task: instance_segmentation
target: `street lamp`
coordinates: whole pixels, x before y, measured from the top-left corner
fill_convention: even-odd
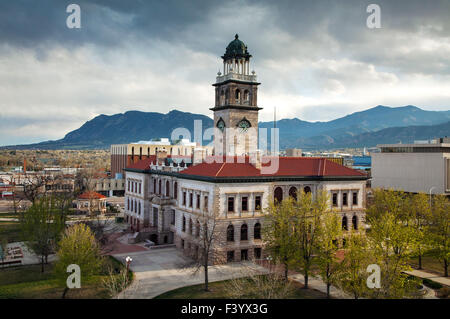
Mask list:
[[[127,272],[128,274],[130,263],[131,265],[132,260],[133,259],[129,256],[128,255],[125,259],[126,263]]]
[[[429,193],[429,199],[430,197],[429,201],[430,209],[431,211],[432,204],[432,200],[431,202],[432,196],[432,190],[436,188],[435,186],[434,186],[430,188]]]

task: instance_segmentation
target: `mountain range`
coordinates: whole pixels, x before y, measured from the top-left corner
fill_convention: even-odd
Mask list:
[[[426,111],[415,106],[391,107],[380,105],[363,111],[356,112],[340,118],[326,122],[310,122],[301,120],[297,118],[277,120],[276,125],[279,129],[280,143],[280,148],[326,149],[350,147],[369,147],[385,143],[410,143],[416,140],[430,139],[437,137],[450,136],[450,111]],[[173,110],[165,114],[154,112],[129,111],[124,113],[109,115],[100,115],[87,122],[77,129],[66,134],[64,138],[57,140],[25,145],[4,146],[0,148],[29,149],[104,149],[109,148],[111,144],[129,143],[163,137],[169,137],[174,129],[182,127],[188,129],[193,138],[194,120],[201,120],[203,131],[213,125],[213,120],[204,115]],[[260,128],[274,128],[274,121],[258,123]]]

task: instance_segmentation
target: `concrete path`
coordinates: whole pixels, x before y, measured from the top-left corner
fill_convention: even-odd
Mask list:
[[[326,284],[319,278],[310,278],[312,277],[308,278],[308,284],[309,288],[317,290],[322,292],[326,294],[327,290],[326,288]],[[332,298],[341,299],[353,299],[353,297],[339,289],[331,285],[330,290],[330,295]],[[296,274],[294,275],[290,275],[289,278],[302,284],[304,284],[304,276],[301,274]]]
[[[405,272],[405,273],[424,279],[429,279],[431,280],[450,287],[450,279],[449,277],[445,277],[430,273],[425,271],[419,270],[411,270],[413,271],[409,271]]]
[[[189,263],[189,259],[183,255],[180,251],[175,248],[164,248],[162,249],[154,249],[144,252],[137,252],[125,254],[112,255],[124,263],[126,256],[130,256],[133,260],[130,267],[135,274],[135,280],[126,290],[119,294],[118,298],[133,299],[150,299],[168,291],[186,286],[200,284],[204,282],[203,271],[193,275],[194,268],[183,267]],[[218,281],[238,277],[242,275],[248,274],[249,270],[254,271],[260,271],[266,274],[267,270],[250,262],[243,263],[234,263],[225,265],[209,267],[209,276],[210,282]]]

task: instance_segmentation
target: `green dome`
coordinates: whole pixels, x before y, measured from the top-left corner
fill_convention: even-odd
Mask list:
[[[238,39],[238,34],[236,34],[234,40],[229,43],[226,49],[226,51],[223,57],[221,57],[225,60],[232,58],[240,58],[244,57],[247,58],[252,56],[248,53],[247,46],[242,41]]]

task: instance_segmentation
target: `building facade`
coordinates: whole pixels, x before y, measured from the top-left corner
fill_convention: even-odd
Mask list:
[[[415,144],[390,144],[378,145],[381,151],[378,153],[372,153],[372,187],[377,188],[392,188],[414,193],[420,192],[450,195],[450,138],[440,138],[427,143],[422,142]]]
[[[169,160],[169,155],[145,158],[130,165],[125,169],[126,175],[125,217],[132,230],[141,233],[157,244],[173,244],[191,256],[198,257],[203,243],[201,234],[213,223],[217,234],[214,244],[215,256],[219,256],[220,262],[227,262],[262,258],[264,251],[262,236],[265,210],[273,199],[279,202],[290,196],[296,198],[300,191],[311,192],[313,196],[323,189],[330,194],[330,208],[340,215],[343,229],[358,228],[364,225],[366,175],[323,158],[252,156],[253,152],[257,153],[257,129],[258,121],[257,88],[256,75],[249,75],[251,57],[246,45],[236,37],[229,45],[223,58],[224,75],[219,73],[214,85],[216,91],[215,106],[211,109],[214,113],[215,129],[213,157],[204,158],[201,162],[194,161],[187,165],[183,162]],[[275,172],[268,172],[263,169],[271,164],[274,160],[278,166]]]

